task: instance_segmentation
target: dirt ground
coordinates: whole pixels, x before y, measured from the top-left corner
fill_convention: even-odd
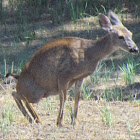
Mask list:
[[[58,112],[59,106],[59,100],[55,97],[51,97],[47,102],[45,98],[39,104],[35,104],[34,107],[40,116],[42,120],[42,124],[34,124],[36,123],[31,124],[26,120],[18,109],[13,99],[10,94],[0,94],[0,101],[1,105],[0,110],[0,119],[1,123],[0,124],[2,129],[2,122],[5,127],[3,131],[0,134],[0,139],[9,140],[23,139],[38,140],[68,140],[130,140],[128,139],[135,140],[140,140],[140,105],[133,102],[107,102],[103,100],[98,101],[92,100],[81,100],[79,106],[78,118],[79,120],[79,125],[73,127],[71,123],[71,114],[70,110],[73,106],[74,101],[66,101],[65,105],[64,114],[63,127],[59,128],[56,125],[56,120]],[[12,114],[13,120],[10,125],[8,119],[5,114],[12,107]],[[109,110],[110,117],[107,119],[104,113],[105,109]],[[107,125],[108,120],[110,123],[110,125]]]

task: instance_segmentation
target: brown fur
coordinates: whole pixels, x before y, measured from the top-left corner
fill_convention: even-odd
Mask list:
[[[101,14],[100,19],[105,28],[109,26],[110,29],[115,31],[111,31],[103,37],[96,41],[73,37],[68,37],[52,41],[40,48],[30,61],[28,62],[18,78],[17,86],[16,87],[17,92],[12,94],[19,108],[25,117],[26,116],[31,123],[33,121],[26,111],[22,104],[21,100],[23,100],[27,108],[37,123],[41,121],[39,117],[33,108],[29,103],[34,103],[38,102],[42,98],[50,96],[59,94],[60,100],[60,107],[59,114],[57,120],[57,125],[61,127],[62,116],[63,118],[63,113],[64,103],[66,99],[66,91],[75,83],[75,94],[74,117],[74,123],[78,122],[76,119],[77,117],[78,105],[82,84],[83,79],[94,72],[98,64],[98,62],[119,48],[121,48],[127,51],[131,49],[135,52],[138,52],[138,49],[132,40],[131,48],[128,48],[121,39],[118,39],[118,35],[126,32],[125,37],[131,36],[131,33],[122,25],[112,26],[112,28],[108,25],[104,25],[108,23],[106,20],[107,17]],[[13,75],[15,78],[17,76]]]

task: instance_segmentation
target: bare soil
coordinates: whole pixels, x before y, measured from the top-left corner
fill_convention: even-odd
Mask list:
[[[67,101],[65,105],[64,116],[64,123],[63,127],[59,128],[56,125],[56,120],[58,112],[59,106],[59,100],[54,97],[49,98],[49,104],[44,98],[39,104],[35,104],[34,107],[40,116],[42,120],[42,124],[34,124],[36,123],[31,124],[25,119],[17,107],[10,93],[6,94],[2,94],[0,100],[1,104],[0,111],[1,117],[0,115],[1,124],[6,125],[4,131],[0,133],[0,139],[8,139],[13,140],[18,139],[45,140],[43,139],[52,140],[54,139],[59,140],[59,139],[66,140],[105,140],[117,140],[140,139],[140,105],[133,102],[121,102],[117,101],[113,102],[107,102],[103,100],[98,101],[92,100],[81,100],[79,106],[78,118],[79,120],[79,125],[73,127],[72,123],[71,125],[70,109],[73,105],[74,101]],[[10,125],[8,119],[5,114],[11,105],[13,112],[13,121]],[[105,117],[103,112],[106,108],[110,111],[110,116],[109,121],[111,122],[111,126],[106,124]]]

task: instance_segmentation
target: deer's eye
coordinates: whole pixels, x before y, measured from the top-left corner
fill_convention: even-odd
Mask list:
[[[124,37],[122,36],[117,37],[120,39],[124,39]]]

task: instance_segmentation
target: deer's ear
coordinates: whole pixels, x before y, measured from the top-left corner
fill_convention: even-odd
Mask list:
[[[104,30],[108,30],[108,31],[112,29],[112,25],[108,17],[102,14],[100,14],[99,17],[99,22],[101,26]]]
[[[122,24],[122,23],[119,18],[115,13],[110,10],[108,13],[108,16],[113,26],[114,25]]]

